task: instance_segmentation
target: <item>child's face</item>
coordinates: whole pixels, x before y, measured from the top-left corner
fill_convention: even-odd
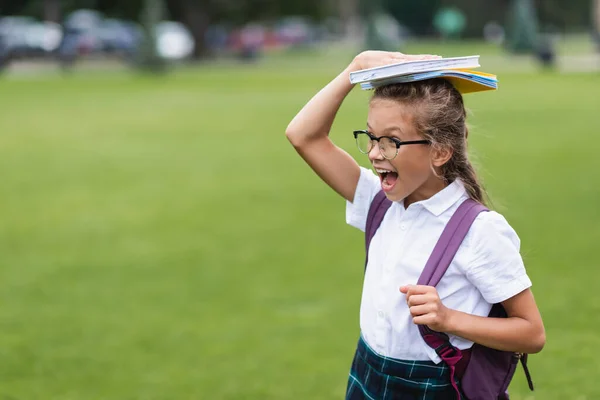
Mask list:
[[[423,190],[434,175],[431,166],[431,158],[430,146],[425,144],[411,144],[407,145],[401,145],[395,158],[388,160],[382,156],[378,146],[373,146],[368,156],[381,181],[382,188],[390,200],[399,201],[413,194],[417,197],[423,197],[415,193]],[[370,102],[367,124],[367,128],[375,137],[388,136],[394,137],[402,141],[423,140],[422,136],[418,134],[413,122],[413,107],[403,105],[393,100],[375,99]]]

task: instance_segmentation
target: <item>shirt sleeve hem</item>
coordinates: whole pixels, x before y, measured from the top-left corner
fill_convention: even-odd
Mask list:
[[[489,295],[485,296],[485,300],[491,304],[495,304],[500,303],[511,298],[532,286],[532,283],[530,279],[527,275],[522,275],[503,285],[502,289],[495,292]]]

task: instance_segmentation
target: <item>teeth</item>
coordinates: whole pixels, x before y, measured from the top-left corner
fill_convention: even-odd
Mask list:
[[[381,174],[386,173],[392,172],[390,170],[378,169],[376,169],[377,172]]]

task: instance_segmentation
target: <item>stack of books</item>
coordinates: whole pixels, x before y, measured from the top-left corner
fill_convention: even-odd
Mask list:
[[[360,83],[362,90],[374,89],[380,86],[395,83],[403,83],[435,78],[448,79],[462,94],[497,89],[498,84],[496,75],[472,70],[479,67],[479,55],[474,56],[445,58],[425,60],[409,61],[362,70],[350,73],[350,81],[354,84]]]

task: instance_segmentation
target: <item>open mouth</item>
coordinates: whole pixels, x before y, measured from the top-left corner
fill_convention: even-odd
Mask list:
[[[380,169],[377,168],[375,169],[378,174],[380,178],[382,189],[386,192],[391,191],[394,187],[398,179],[398,173],[390,170]]]

